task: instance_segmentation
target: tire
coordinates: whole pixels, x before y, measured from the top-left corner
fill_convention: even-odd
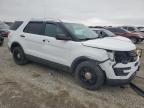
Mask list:
[[[134,44],[138,43],[138,40],[137,39],[133,37],[134,38],[130,38],[131,40]]]
[[[105,78],[104,72],[102,71],[98,65],[94,62],[85,61],[85,62],[80,63],[77,67],[75,73],[75,77],[77,81],[82,87],[90,90],[94,90],[98,89],[103,85]]]
[[[20,65],[24,65],[27,64],[28,60],[26,58],[22,48],[20,47],[15,47],[13,50],[13,58],[16,64]]]

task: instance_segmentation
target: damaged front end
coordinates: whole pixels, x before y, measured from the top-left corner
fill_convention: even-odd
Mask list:
[[[110,85],[120,85],[129,83],[136,75],[137,70],[138,71],[140,64],[139,60],[139,56],[137,52],[138,51],[133,50],[131,51],[108,51],[108,55],[110,59],[111,60],[109,60],[104,63],[100,64],[101,68],[105,71],[107,78],[107,83]]]

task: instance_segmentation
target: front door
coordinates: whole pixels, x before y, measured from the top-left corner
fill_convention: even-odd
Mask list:
[[[44,33],[45,37],[45,43],[43,47],[43,52],[46,58],[51,61],[54,62],[61,64],[66,65],[68,64],[68,60],[70,56],[71,47],[73,43],[73,41],[69,40],[58,40],[56,39],[56,35],[60,34],[64,34],[67,35],[63,28],[61,28],[58,24],[54,23],[50,23],[48,21],[45,25],[45,29]]]

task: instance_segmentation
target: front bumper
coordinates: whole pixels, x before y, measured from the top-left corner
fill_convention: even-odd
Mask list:
[[[106,79],[106,84],[112,86],[117,86],[124,85],[129,83],[135,78],[136,74],[136,72],[132,74],[130,78],[126,79]]]
[[[135,62],[130,62],[126,64],[119,63],[115,64],[116,63],[112,62],[109,60],[101,64],[100,65],[101,69],[105,72],[106,76],[106,83],[110,85],[121,85],[129,83],[134,77],[140,66],[139,58],[139,56]],[[115,69],[121,69],[120,71]]]

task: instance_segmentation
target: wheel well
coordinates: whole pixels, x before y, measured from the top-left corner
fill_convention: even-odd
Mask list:
[[[71,71],[74,72],[77,66],[81,63],[85,61],[90,60],[90,59],[85,57],[82,57],[75,59],[72,64],[71,67]]]
[[[74,73],[75,71],[75,70],[79,64],[85,61],[89,61],[93,62],[97,63],[95,62],[99,63],[99,61],[93,60],[86,57],[80,57],[76,59],[75,59],[72,64],[71,67],[71,72]],[[103,82],[106,82],[106,77],[107,79],[105,71],[103,69],[102,70],[100,66],[101,71],[105,74],[104,75],[105,81]]]
[[[21,46],[19,43],[15,42],[13,43],[12,44],[10,49],[12,53],[13,51],[14,48],[19,46],[20,48]]]

